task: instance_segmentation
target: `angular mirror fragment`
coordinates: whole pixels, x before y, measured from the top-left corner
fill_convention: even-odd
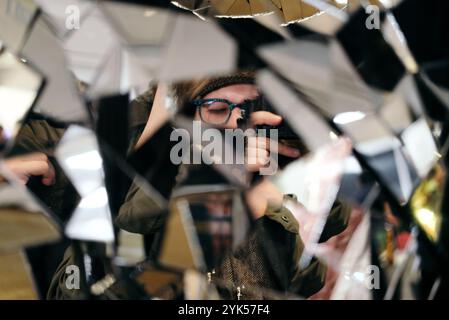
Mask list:
[[[285,77],[302,88],[320,92],[331,85],[331,76],[329,68],[330,59],[327,44],[315,41],[301,40],[291,40],[293,41],[265,45],[260,47],[258,51],[264,59],[268,61],[270,65],[277,69]]]
[[[435,141],[426,120],[422,118],[416,121],[404,130],[401,135],[402,140],[407,150],[412,162],[420,178],[425,178],[440,157]]]
[[[58,1],[46,0],[34,0],[34,1],[46,15],[51,23],[55,32],[59,39],[62,39],[79,27],[80,27],[83,22],[85,17],[89,15],[95,4],[94,2],[87,0],[62,0]]]
[[[398,147],[389,148],[374,155],[367,156],[366,159],[367,164],[373,169],[378,176],[381,184],[391,192],[400,205],[408,202],[415,187],[416,187],[420,180],[415,168],[410,162],[404,148]]]
[[[109,196],[109,204],[115,219],[117,215],[120,221],[119,226],[129,231],[135,232],[139,230],[144,233],[145,224],[141,224],[136,230],[137,223],[126,223],[128,210],[132,211],[135,205],[142,205],[149,206],[145,216],[157,215],[166,207],[168,194],[174,182],[177,166],[172,166],[166,153],[167,149],[162,143],[169,140],[170,127],[163,127],[169,131],[162,130],[161,135],[156,131],[157,139],[140,140],[141,135],[148,120],[150,110],[153,103],[154,90],[149,90],[129,103],[127,94],[103,97],[95,101],[95,108],[97,115],[96,129],[105,172],[105,183]],[[157,130],[159,125],[164,126],[164,122],[153,125],[152,129]],[[172,179],[167,178],[171,169],[174,169]],[[156,151],[159,157],[153,157]],[[155,103],[154,111],[158,108]]]
[[[106,58],[98,69],[95,77],[91,80],[92,86],[88,93],[92,98],[107,94],[123,93],[129,90],[136,90],[138,94],[144,92],[150,81],[157,77],[170,34],[176,17],[171,11],[149,6],[142,6],[113,2],[102,2],[99,8],[101,11],[97,13],[97,19],[103,29],[114,35],[109,40],[110,50],[104,51]],[[88,41],[88,34],[84,34],[84,41]],[[105,40],[99,38],[100,42]],[[90,26],[95,25],[90,22]],[[116,39],[112,43],[111,39]],[[128,23],[133,20],[132,24]]]
[[[327,12],[323,12],[320,14],[315,16],[311,19],[307,19],[301,22],[303,26],[313,31],[324,34],[329,35],[333,35],[341,28],[345,21],[345,16],[335,15],[331,14]]]
[[[384,187],[390,190],[399,202],[403,204],[408,201],[414,188],[419,181],[419,176],[417,170],[413,161],[417,161],[416,166],[426,166],[426,162],[431,162],[435,156],[434,152],[425,156],[426,160],[418,160],[414,146],[410,147],[409,136],[414,132],[413,128],[419,131],[419,126],[411,126],[409,131],[405,130],[408,145],[402,147],[402,142],[395,136],[391,132],[384,120],[377,116],[372,114],[365,114],[361,112],[353,112],[338,114],[333,120],[342,131],[349,135],[354,140],[354,147],[362,156],[367,165],[376,173],[382,182]],[[426,145],[432,149],[433,143],[427,140]],[[425,139],[429,137],[427,133],[421,137]],[[415,153],[413,158],[408,151]]]
[[[380,191],[374,177],[363,168],[355,157],[351,155],[344,161],[344,172],[341,181],[341,185],[337,197],[354,205],[358,205],[368,209]]]
[[[160,246],[158,256],[158,262],[164,266],[169,266],[178,270],[195,269],[204,270],[205,264],[204,260],[194,227],[192,221],[187,201],[180,201],[173,204],[165,226],[163,239]]]
[[[408,239],[404,239],[408,234],[403,233],[398,235],[397,237],[400,241],[400,252],[397,256],[403,255],[396,265],[390,277],[386,293],[385,292],[384,300],[391,300],[398,296],[404,300],[411,300],[418,299],[418,295],[415,289],[419,284],[421,280],[421,271],[419,268],[420,258],[418,254],[416,234],[412,229],[412,232]],[[432,295],[430,295],[428,300],[433,300]]]
[[[145,259],[144,239],[143,235],[134,233],[128,232],[124,230],[119,230],[117,238],[119,245],[117,249],[117,256],[114,257],[114,264],[122,266],[134,266]]]
[[[385,150],[400,146],[400,142],[392,133],[381,118],[373,114],[368,114],[358,111],[340,113],[334,117],[333,122],[352,139],[356,150],[365,155],[372,155]]]
[[[182,272],[177,272],[170,270],[165,270],[161,268],[157,268],[149,264],[140,264],[133,275],[133,277],[137,283],[141,284],[150,298],[173,300],[182,296],[182,283],[183,281]]]
[[[317,244],[322,236],[323,231],[332,208],[336,202],[336,198],[340,185],[341,176],[343,173],[345,160],[351,152],[351,145],[347,139],[341,138],[333,143],[326,145],[305,157],[290,164],[279,174],[272,178],[273,182],[283,194],[291,194],[297,197],[298,203],[291,202],[287,207],[299,222],[301,239],[304,243],[304,251],[299,258],[297,263],[300,270],[306,269],[313,260]]]
[[[206,174],[206,167],[202,172],[197,169],[190,173],[191,177],[186,179],[185,184],[174,192],[173,197],[178,201],[185,199],[188,203],[194,226],[204,258],[206,270],[211,270],[217,267],[225,256],[238,248],[246,239],[250,225],[250,218],[246,212],[235,188],[229,185],[221,177],[222,183],[213,182],[211,176],[199,178],[197,176]]]
[[[88,121],[88,116],[87,109],[78,92],[75,81],[76,79],[66,66],[66,61],[64,52],[57,38],[53,33],[47,22],[42,18],[37,20],[33,29],[23,48],[22,53],[26,59],[39,67],[39,68],[48,79],[45,90],[39,100],[38,107],[39,112],[60,121],[84,122]]]
[[[36,290],[36,283],[30,271],[30,266],[24,252],[23,251],[5,252],[0,252],[0,300],[35,300],[39,298],[39,296]]]
[[[110,20],[110,25],[124,41],[127,46],[135,47],[142,46],[151,46],[162,45],[170,34],[175,15],[169,11],[154,7],[145,7],[114,2],[101,2],[100,7],[106,18]],[[131,20],[133,23],[129,23]]]
[[[191,213],[195,231],[198,237],[200,247],[204,258],[205,266],[205,270],[211,270],[218,265],[225,254],[231,250],[233,242],[232,231],[233,221],[231,212],[232,206],[232,197],[223,192],[207,195],[204,200],[195,202],[191,200],[189,202],[189,208]]]
[[[89,241],[110,242],[114,241],[114,235],[108,201],[108,197],[104,182],[103,161],[100,155],[96,138],[93,132],[88,129],[73,125],[68,128],[55,151],[56,157],[80,195],[81,199],[66,227],[66,233],[69,238]]]
[[[266,63],[258,56],[256,49],[260,46],[266,45],[272,43],[284,41],[284,36],[273,30],[251,19],[217,19],[216,23],[227,33],[232,37],[238,47],[236,60],[238,68],[242,70],[252,70],[261,68],[266,66]],[[241,30],[247,30],[243,34]]]
[[[170,123],[165,123],[159,130],[155,132],[153,136],[130,153],[127,159],[129,163],[136,172],[146,179],[153,189],[159,193],[159,199],[158,203],[167,203],[167,201],[175,184],[175,179],[179,169],[179,164],[174,164],[170,159],[171,150],[175,143],[169,140],[173,129]],[[158,155],[158,159],[152,156],[157,153]]]
[[[196,270],[187,270],[184,274],[184,284],[185,300],[219,300],[220,298],[219,294],[214,286],[210,284],[209,278],[205,275],[195,271]]]
[[[383,92],[367,85],[358,72],[359,67],[353,63],[342,45],[337,41],[331,41],[330,46],[330,58],[332,66],[332,79],[333,85],[330,90],[329,106],[326,111],[332,116],[344,112],[358,111],[367,113],[376,111],[383,102]],[[317,105],[321,108],[321,103]]]
[[[404,288],[417,285],[420,281],[420,267],[417,259],[416,232],[415,227],[408,222],[408,218],[404,219],[400,218],[396,208],[392,207],[381,194],[374,204],[370,212],[371,216],[371,225],[372,261],[376,268],[372,272],[377,274],[377,283],[371,282],[377,286],[377,290],[373,291],[373,297],[376,299],[400,299],[417,298],[418,291],[412,292],[407,292]],[[410,265],[414,260],[414,264]]]
[[[181,8],[191,10],[197,10],[206,7],[210,6],[210,0],[199,0],[201,1],[195,0],[178,0],[174,1],[171,1],[172,4]]]
[[[96,78],[101,71],[101,68],[105,62],[111,48],[119,46],[119,38],[108,22],[105,16],[97,6],[93,6],[84,17],[84,19],[80,19],[80,28],[72,30],[67,35],[62,42],[62,46],[66,55],[68,65],[77,78],[90,85],[94,84]]]
[[[430,239],[435,242],[439,240],[443,230],[441,229],[443,224],[444,215],[442,211],[444,203],[444,184],[447,176],[447,172],[442,163],[438,163],[434,166],[433,166],[429,173],[416,189],[410,201],[410,207],[412,215],[415,220]]]
[[[20,129],[17,134],[13,143],[5,156],[5,162],[16,180],[25,185],[28,191],[32,193],[34,197],[38,198],[42,204],[46,206],[46,210],[55,216],[63,223],[67,221],[76,205],[79,200],[79,196],[77,192],[56,159],[54,154],[56,147],[67,128],[67,124],[55,121],[40,114],[34,112],[34,107],[23,121]]]
[[[449,108],[449,79],[447,75],[449,68],[449,61],[438,61],[435,63],[425,65],[420,75],[424,82],[431,91],[440,101],[446,108]]]
[[[89,86],[87,94],[90,99],[94,99],[99,98],[103,96],[113,95],[117,93],[125,92],[127,88],[124,91],[122,88],[122,82],[123,76],[122,71],[123,67],[122,60],[122,48],[119,46],[115,46],[110,48],[102,66],[96,77],[90,86]]]
[[[38,17],[38,8],[34,2],[30,0],[8,0],[0,2],[0,42],[7,46],[11,52],[16,54],[19,53],[33,25],[34,20]]]
[[[405,68],[401,61],[388,43],[387,43],[378,29],[365,27],[368,15],[364,10],[360,9],[351,16],[349,22],[344,25],[338,32],[336,36],[352,62],[354,66],[357,66],[357,71],[368,85],[381,90],[392,91],[405,73]]]
[[[234,40],[222,30],[212,21],[205,23],[195,18],[178,15],[175,20],[173,30],[169,39],[167,45],[159,76],[159,79],[165,82],[171,82],[214,74],[227,73],[232,72],[236,65],[237,49]],[[201,37],[196,36],[201,33]],[[221,50],[217,50],[218,46]]]
[[[173,121],[177,128],[174,135],[176,144],[170,153],[171,155],[175,152],[182,153],[182,158],[177,154],[170,159],[176,158],[178,163],[189,164],[197,164],[204,163],[212,166],[234,185],[241,187],[248,186],[252,175],[245,166],[243,144],[238,142],[243,141],[245,136],[244,131],[240,130],[236,130],[230,135],[199,121],[193,121],[183,116],[178,116]],[[233,143],[235,138],[238,143]]]
[[[259,74],[258,82],[262,90],[282,116],[287,119],[292,128],[297,132],[309,150],[314,151],[320,147],[331,141],[330,132],[330,128],[319,114],[308,105],[294,92],[279,80],[271,73],[267,71]]]
[[[406,75],[401,81],[398,85],[396,90],[403,98],[406,102],[409,107],[410,107],[411,111],[415,117],[419,117],[423,115],[425,111],[422,99],[418,90],[416,83],[411,75]]]
[[[368,87],[363,81],[339,44],[335,41],[319,40],[311,38],[291,41],[287,43],[268,45],[262,47],[258,50],[262,56],[287,79],[297,85],[299,90],[325,114],[331,116],[356,109],[360,111],[373,111],[382,103],[383,99],[381,93]]]
[[[387,12],[385,21],[384,21],[381,29],[385,39],[393,48],[407,70],[408,72],[413,74],[418,72],[418,65],[409,49],[407,42],[403,33],[394,16],[391,12]]]
[[[399,134],[410,125],[412,124],[412,115],[411,110],[403,96],[399,94],[392,93],[385,98],[385,103],[380,107],[379,114],[382,119],[395,134]]]
[[[328,241],[318,245],[317,252],[317,256],[324,261],[328,266],[325,285],[319,292],[311,297],[312,300],[337,300],[348,299],[369,300],[373,299],[373,289],[377,287],[377,283],[372,283],[371,279],[376,267],[371,260],[370,232],[371,226],[369,212],[363,212],[357,208],[352,210],[346,229],[341,233],[332,238]]]
[[[24,186],[11,183],[5,180],[0,185],[0,251],[9,251],[18,250],[25,247],[35,246],[47,243],[55,242],[60,239],[60,232],[58,222],[52,218],[32,195],[28,192]],[[3,168],[2,174],[4,177],[5,173]],[[3,162],[2,169],[5,165]]]
[[[390,10],[394,16],[402,32],[415,59],[421,67],[424,63],[447,58],[446,44],[449,40],[449,35],[445,32],[449,27],[447,17],[447,13],[449,9],[449,3],[436,0],[429,0],[425,2],[417,0],[402,1],[395,7]]]
[[[0,145],[2,150],[6,147],[8,143],[14,139],[20,127],[18,122],[22,121],[35,102],[41,91],[44,83],[43,78],[37,71],[28,64],[23,62],[17,57],[7,51],[4,50],[0,52],[0,100],[2,104],[0,108]]]

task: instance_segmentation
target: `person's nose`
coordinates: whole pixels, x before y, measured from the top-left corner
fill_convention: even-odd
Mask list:
[[[233,129],[238,128],[238,121],[243,118],[242,110],[241,109],[237,107],[238,108],[233,109],[230,117],[226,127],[229,128]]]

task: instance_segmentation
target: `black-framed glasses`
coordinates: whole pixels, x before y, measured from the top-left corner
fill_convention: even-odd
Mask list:
[[[231,116],[232,112],[235,108],[239,108],[241,111],[241,116],[244,120],[249,115],[251,111],[256,105],[260,103],[260,98],[253,100],[246,100],[241,103],[233,103],[228,100],[219,98],[212,98],[208,99],[198,99],[191,102],[192,105],[198,108],[199,113],[201,120],[209,124],[216,125],[221,125],[226,124],[229,120]]]

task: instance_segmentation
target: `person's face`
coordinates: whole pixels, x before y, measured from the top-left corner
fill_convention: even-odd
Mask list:
[[[211,92],[204,96],[203,99],[219,98],[228,100],[233,103],[241,103],[247,100],[253,100],[257,98],[259,94],[255,85],[249,84],[237,84],[221,88]],[[232,112],[230,117],[228,121],[224,124],[218,127],[225,128],[236,129],[238,126],[237,121],[241,116],[241,111],[239,108],[235,108]],[[195,116],[195,120],[201,120],[197,109]]]

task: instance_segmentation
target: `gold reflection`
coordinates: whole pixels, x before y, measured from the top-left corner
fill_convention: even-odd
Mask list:
[[[411,205],[412,213],[415,219],[425,232],[433,241],[437,241],[441,225],[442,216],[441,211],[441,207],[443,196],[445,178],[446,174],[445,170],[441,164],[437,164],[432,170],[428,176],[416,190],[411,200]]]

